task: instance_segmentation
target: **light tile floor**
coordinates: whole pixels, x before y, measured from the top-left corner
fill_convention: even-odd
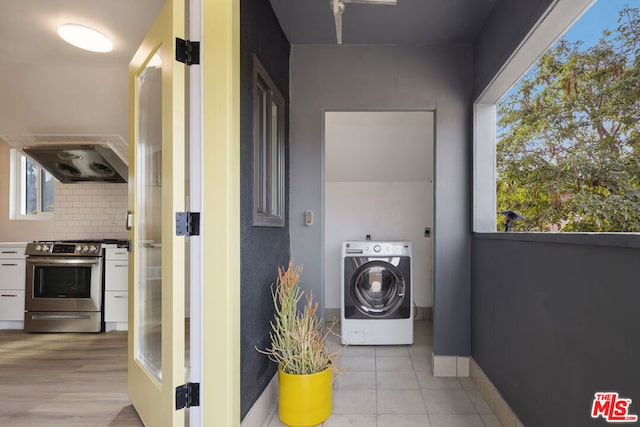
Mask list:
[[[330,418],[323,423],[323,427],[501,427],[500,423],[470,378],[446,378],[434,377],[431,368],[432,340],[432,321],[420,320],[414,323],[414,344],[402,346],[348,346],[344,350],[338,364],[344,372],[334,383],[333,412]],[[271,416],[264,423],[264,427],[284,427],[277,416],[277,407],[273,407]],[[331,346],[339,346],[339,338],[330,337]],[[339,324],[334,328],[339,332]]]

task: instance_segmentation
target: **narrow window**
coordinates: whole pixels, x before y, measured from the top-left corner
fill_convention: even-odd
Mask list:
[[[254,107],[253,122],[254,154],[254,195],[253,226],[284,227],[284,99],[267,73],[256,57],[253,56],[253,87]]]
[[[29,158],[16,150],[12,150],[12,157],[11,190],[12,194],[11,203],[11,219],[34,219],[46,217],[54,211],[54,180],[53,176],[41,168]]]

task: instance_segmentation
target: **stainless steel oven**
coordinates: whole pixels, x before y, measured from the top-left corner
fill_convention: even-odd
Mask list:
[[[102,328],[102,302],[103,288],[102,284],[103,270],[103,261],[100,243],[36,242],[27,245],[26,256],[25,329],[29,332],[100,332]]]

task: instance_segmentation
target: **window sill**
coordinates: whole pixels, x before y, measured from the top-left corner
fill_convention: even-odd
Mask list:
[[[491,233],[481,232],[477,232],[472,234],[475,239],[496,240],[507,240],[514,241],[574,245],[601,246],[631,248],[640,248],[640,233],[554,233],[546,232],[542,233],[522,232],[495,232]]]
[[[46,213],[44,214],[26,215],[22,215],[10,217],[11,222],[12,221],[30,221],[34,220],[39,221],[50,221],[54,219],[54,214],[52,213]]]

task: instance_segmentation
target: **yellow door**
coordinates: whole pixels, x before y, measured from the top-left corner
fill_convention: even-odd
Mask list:
[[[175,388],[185,383],[185,285],[185,237],[176,236],[175,213],[185,211],[185,66],[175,61],[175,37],[184,39],[185,15],[184,0],[167,0],[156,20],[131,62],[129,69],[129,207],[131,214],[129,238],[131,242],[129,289],[130,300],[129,313],[128,384],[130,400],[146,426],[184,426],[185,410],[175,410]]]

